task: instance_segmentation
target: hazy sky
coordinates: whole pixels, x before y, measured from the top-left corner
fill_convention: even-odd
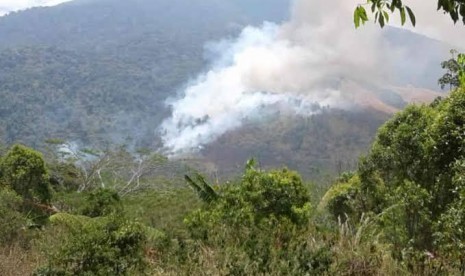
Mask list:
[[[414,28],[407,24],[406,28],[411,30],[448,43],[455,47],[465,48],[465,27],[460,22],[454,26],[449,16],[436,11],[437,1],[430,0],[426,1],[422,0],[404,0],[405,4],[411,6],[417,17],[418,27]],[[39,6],[52,6],[72,0],[0,0],[0,16],[12,11],[16,11]],[[345,0],[344,5],[352,9],[359,3],[366,2],[359,0]],[[327,1],[322,0],[321,2],[306,0],[302,1],[296,1],[298,5],[306,2],[316,6]],[[390,25],[399,26],[399,16],[393,16]],[[334,1],[333,5],[331,5],[331,9],[335,10],[335,7],[339,7],[339,9],[344,10],[344,8],[339,6],[339,1]],[[343,17],[348,25],[352,22],[351,18],[352,14],[348,13],[348,18]],[[307,12],[307,9],[302,10]],[[342,19],[340,17],[338,21]],[[308,17],[307,13],[305,16]]]
[[[7,14],[8,12],[21,10],[33,7],[46,6],[53,6],[61,3],[71,1],[69,0],[0,0],[0,16]]]
[[[416,27],[414,29],[409,23],[404,27],[413,31],[450,44],[451,46],[465,49],[465,27],[460,20],[454,25],[449,15],[437,10],[437,1],[429,0],[428,1],[422,0],[407,0],[409,1],[404,1],[406,5],[410,6],[416,15],[417,23]],[[400,18],[399,16],[393,16],[394,19],[391,25],[399,26]]]

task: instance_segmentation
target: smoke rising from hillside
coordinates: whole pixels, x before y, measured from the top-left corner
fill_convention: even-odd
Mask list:
[[[218,58],[213,64],[209,71],[201,75],[186,88],[179,99],[171,99],[168,103],[172,108],[172,116],[163,122],[161,129],[164,145],[171,154],[175,154],[193,151],[212,141],[228,131],[240,126],[243,120],[257,119],[272,111],[289,112],[305,115],[313,114],[318,111],[314,106],[328,106],[342,108],[350,108],[354,85],[347,85],[353,83],[381,86],[388,85],[398,72],[393,72],[393,65],[405,58],[403,49],[391,44],[387,41],[379,27],[370,24],[355,31],[352,21],[353,10],[358,2],[345,0],[327,1],[301,0],[295,2],[291,20],[281,25],[266,23],[260,28],[246,27],[235,41],[223,41],[208,49]]]

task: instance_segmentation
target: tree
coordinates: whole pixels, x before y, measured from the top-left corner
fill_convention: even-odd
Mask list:
[[[352,181],[340,181],[330,189],[324,199],[325,206],[335,217],[346,216],[351,219],[364,213],[372,217],[377,224],[382,240],[391,245],[393,255],[407,264],[423,270],[422,264],[426,264],[425,252],[439,252],[444,258],[435,260],[438,264],[437,269],[446,263],[459,267],[465,262],[462,256],[465,241],[462,224],[465,219],[463,210],[465,190],[465,88],[461,83],[458,88],[452,91],[448,97],[437,101],[429,105],[412,105],[397,114],[380,128],[368,155],[361,160],[358,170]]]
[[[185,178],[205,202],[203,207],[191,213],[185,220],[192,237],[218,249],[228,257],[223,258],[233,270],[232,274],[240,275],[249,274],[270,274],[273,266],[278,266],[286,263],[287,269],[294,268],[297,275],[325,271],[329,263],[328,256],[324,254],[318,260],[318,252],[307,252],[308,258],[298,259],[295,263],[287,262],[289,256],[300,258],[302,251],[305,246],[304,240],[298,241],[293,239],[308,226],[311,207],[309,194],[298,174],[287,169],[268,171],[257,169],[253,161],[249,161],[240,183],[224,185],[218,193],[205,183],[202,177],[196,177],[198,184],[190,178]],[[253,273],[246,269],[250,265],[256,269]],[[314,260],[315,264],[309,265]]]
[[[197,178],[202,184],[202,188],[188,177],[186,179],[191,186],[195,185],[195,190],[199,195],[208,205],[194,213],[188,221],[192,222],[208,213],[207,217],[209,221],[216,220],[216,223],[224,223],[232,226],[240,224],[249,226],[258,225],[263,221],[278,220],[276,221],[285,220],[297,225],[305,224],[308,219],[308,215],[311,206],[308,192],[303,184],[299,175],[292,171],[286,169],[266,172],[256,168],[250,160],[241,181],[238,185],[227,185],[224,189],[222,193],[216,193],[205,181],[202,177],[197,176]],[[196,221],[195,226],[202,222]]]
[[[142,190],[150,186],[149,177],[152,177],[163,170],[163,166],[168,163],[167,158],[159,154],[142,149],[132,153],[123,145],[114,149],[103,150],[77,149],[76,146],[60,142],[56,144],[57,156],[61,155],[59,163],[54,166],[56,171],[63,173],[72,173],[74,176],[70,180],[76,183],[79,187],[76,189],[80,192],[92,190],[98,188],[115,190],[122,197]]]
[[[414,13],[411,8],[405,5],[404,4],[403,0],[367,0],[366,4],[359,4],[354,11],[354,23],[357,28],[369,20],[364,5],[370,6],[371,12],[375,14],[375,23],[378,23],[382,28],[389,20],[389,12],[392,13],[398,11],[401,18],[401,24],[404,25],[406,21],[407,13],[413,26],[416,24],[416,19]],[[465,0],[438,0],[438,9],[450,15],[451,19],[455,23],[460,20],[465,24]]]
[[[22,145],[14,145],[7,153],[1,162],[2,180],[3,182],[27,201],[37,202],[49,204],[52,197],[51,190],[49,186],[47,170],[43,159],[41,153]]]
[[[441,67],[447,71],[438,81],[438,82],[443,90],[446,85],[449,85],[450,89],[458,88],[462,82],[465,84],[465,54],[459,53],[455,50],[450,50],[452,56],[449,60],[441,62]]]

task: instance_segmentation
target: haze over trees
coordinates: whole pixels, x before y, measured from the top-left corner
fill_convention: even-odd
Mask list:
[[[264,7],[260,1],[165,1],[129,1],[99,0],[95,1],[74,1],[49,9],[37,8],[0,18],[0,119],[0,135],[9,145],[19,141],[43,150],[45,140],[57,138],[86,147],[105,148],[112,144],[125,144],[135,148],[144,147],[157,148],[162,145],[157,131],[161,122],[170,115],[170,110],[165,103],[166,99],[175,95],[215,58],[204,55],[204,43],[234,36],[247,24],[261,24],[264,19],[279,22],[288,18],[288,1],[282,0],[268,1]],[[239,173],[243,162],[249,157],[249,152],[260,152],[266,160],[262,166],[275,166],[287,159],[289,167],[299,170],[306,178],[321,179],[341,169],[353,169],[359,154],[365,151],[373,137],[376,129],[390,115],[370,103],[368,108],[355,113],[338,110],[327,110],[309,120],[300,117],[246,124],[245,129],[254,129],[242,139],[244,129],[229,132],[214,143],[206,147],[201,158],[207,162],[216,164],[217,175],[224,177]],[[400,74],[397,85],[402,86],[412,83],[429,88],[436,88],[437,77],[441,72],[437,64],[444,59],[440,54],[445,46],[424,37],[412,35],[389,29],[385,34],[391,44],[400,41],[426,49],[431,55],[427,62],[417,53],[409,53],[409,57],[420,59],[427,71],[399,66],[398,70],[409,71],[409,75]],[[397,110],[408,103],[395,92],[385,89],[376,92],[376,97],[391,110]],[[364,117],[373,119],[355,126],[354,122]],[[269,137],[269,143],[263,143],[262,137]],[[277,128],[280,135],[273,135]],[[324,139],[312,138],[325,135]]]
[[[309,182],[297,172],[285,167],[270,169],[251,159],[242,165],[240,173],[226,181],[204,174],[205,167],[182,160],[170,159],[150,149],[136,149],[123,145],[109,145],[105,150],[76,148],[72,143],[58,139],[50,139],[39,150],[13,141],[0,141],[0,271],[2,275],[296,275],[461,275],[465,273],[465,101],[465,62],[463,54],[455,55],[441,65],[446,71],[438,84],[449,85],[451,92],[429,103],[404,105],[378,129],[366,154],[353,148],[345,150],[361,156],[353,170],[343,172],[344,166],[340,166],[330,185]],[[274,158],[267,148],[278,148],[282,153],[304,152],[293,160],[305,164],[305,156],[328,154],[322,149],[308,150],[330,135],[324,145],[341,150],[352,145],[351,139],[369,139],[363,128],[351,127],[353,121],[364,121],[370,129],[378,127],[371,116],[378,113],[325,112],[323,116],[297,120],[292,124],[287,124],[293,118],[278,118],[271,125],[251,126],[238,138],[249,152],[262,154],[259,158],[265,160]],[[46,79],[50,71],[37,68],[37,64],[54,64],[54,54],[64,51],[46,47],[41,49],[10,48],[2,52],[12,71],[4,69],[9,78],[19,78],[15,85],[6,84],[16,106],[2,105],[12,112],[21,104],[30,104],[14,98],[31,86],[31,92],[46,80],[24,81],[13,68],[22,66]],[[82,74],[79,83],[93,78],[93,74],[106,74],[106,66],[94,68],[89,56],[73,59],[74,50],[66,50],[66,62],[60,62],[50,76],[67,79],[68,75],[59,75],[65,69]],[[129,62],[118,65],[132,75],[125,80],[136,86],[138,72]],[[254,130],[265,142],[264,148],[255,148],[254,136],[245,136]],[[99,106],[83,105],[90,114],[101,112]],[[35,129],[34,115],[38,107],[30,108],[31,129]],[[92,55],[98,62],[107,65],[106,55]],[[279,140],[291,140],[292,148],[283,147]],[[95,91],[94,98],[116,96]],[[230,144],[226,138],[217,142],[226,149]],[[270,132],[279,137],[276,142],[267,137]],[[305,132],[306,128],[316,132],[312,138]],[[30,63],[39,58],[49,62]],[[42,100],[39,93],[31,102]],[[73,82],[68,79],[63,86]],[[344,133],[354,133],[345,138]]]

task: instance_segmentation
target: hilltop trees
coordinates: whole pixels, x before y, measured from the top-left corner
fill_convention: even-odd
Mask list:
[[[450,89],[458,88],[461,82],[465,84],[465,54],[459,53],[455,50],[451,50],[452,57],[448,60],[441,63],[441,67],[448,71],[440,78],[438,82],[443,90],[446,85],[449,85]]]

